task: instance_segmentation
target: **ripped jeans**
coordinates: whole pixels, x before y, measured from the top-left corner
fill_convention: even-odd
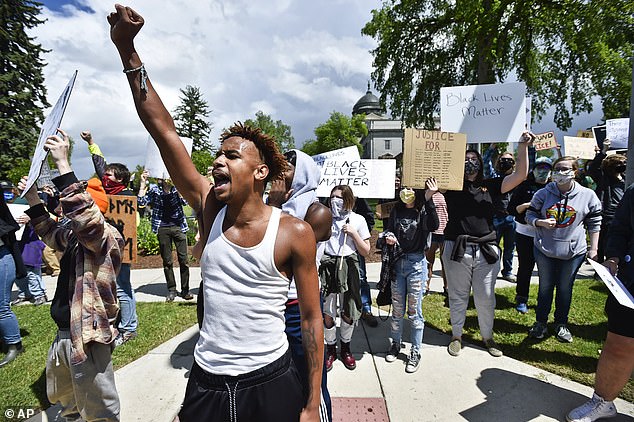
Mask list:
[[[424,328],[424,319],[422,313],[422,299],[424,291],[426,287],[427,271],[427,264],[424,253],[407,253],[400,258],[395,264],[396,268],[396,277],[391,284],[392,292],[392,301],[391,336],[393,342],[400,344],[401,342],[403,320],[406,308],[408,317],[412,324],[412,348],[416,350],[420,349],[422,341]]]

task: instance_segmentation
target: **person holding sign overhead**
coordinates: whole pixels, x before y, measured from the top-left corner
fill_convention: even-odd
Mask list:
[[[331,237],[325,244],[325,250],[319,268],[319,273],[323,293],[325,297],[324,310],[324,331],[326,343],[326,369],[330,370],[337,356],[336,348],[337,338],[335,322],[338,306],[341,314],[340,335],[340,354],[342,362],[347,369],[352,370],[356,369],[356,362],[350,350],[350,343],[354,328],[362,313],[362,304],[360,292],[360,279],[358,254],[368,256],[370,249],[369,240],[370,236],[365,219],[360,215],[352,211],[355,203],[355,198],[351,188],[347,185],[338,185],[332,189],[329,200],[332,216]]]
[[[518,160],[514,171],[502,179],[484,179],[482,158],[477,151],[467,150],[465,157],[464,183],[462,191],[446,191],[445,196],[449,218],[445,231],[445,243],[442,257],[447,275],[450,311],[452,327],[452,338],[447,350],[451,356],[458,356],[462,347],[462,335],[470,294],[472,288],[482,338],[489,353],[496,357],[502,356],[502,352],[493,339],[493,330],[495,303],[495,281],[500,268],[500,257],[493,220],[496,210],[493,197],[507,193],[525,180],[528,170],[528,147],[535,136],[525,131],[520,137],[518,151]]]

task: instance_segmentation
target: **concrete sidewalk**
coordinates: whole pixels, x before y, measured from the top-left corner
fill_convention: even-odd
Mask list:
[[[452,357],[446,352],[449,336],[430,329],[425,329],[421,368],[414,374],[406,374],[404,369],[409,348],[409,326],[405,323],[404,340],[407,346],[397,362],[385,363],[384,356],[388,348],[389,320],[380,321],[378,328],[370,328],[361,322],[356,329],[352,341],[352,350],[357,361],[357,370],[349,371],[337,360],[328,375],[329,392],[333,398],[334,421],[391,421],[396,422],[436,420],[445,421],[550,421],[565,420],[566,412],[590,398],[592,389],[507,357],[493,358],[483,348],[465,343],[465,347],[459,357]],[[171,422],[176,414],[183,396],[193,358],[192,353],[197,337],[197,326],[191,328],[151,351],[147,355],[116,371],[116,381],[121,401],[121,421],[158,421]],[[132,278],[138,301],[164,301],[166,292],[162,269],[132,271]],[[634,421],[634,404],[617,399],[618,416],[613,421]],[[378,279],[380,264],[368,264],[368,277],[373,287]],[[56,406],[31,420],[37,421],[55,420]],[[192,268],[190,286],[198,286],[200,279],[199,269]],[[431,291],[442,292],[442,281],[436,275],[432,280]],[[498,279],[498,287],[511,285]],[[584,266],[581,274],[589,275],[588,268]]]

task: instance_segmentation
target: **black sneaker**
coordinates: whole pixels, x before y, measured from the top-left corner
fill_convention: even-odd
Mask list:
[[[385,357],[386,362],[392,362],[396,361],[400,352],[401,346],[395,342],[392,342],[390,348]]]
[[[420,362],[420,358],[421,356],[418,350],[414,349],[412,349],[405,369],[406,373],[413,373],[417,371],[419,367]]]
[[[182,292],[178,295],[185,300],[193,300],[194,298],[194,297],[191,293],[187,292]]]

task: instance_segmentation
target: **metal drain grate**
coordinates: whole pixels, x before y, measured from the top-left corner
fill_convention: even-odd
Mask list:
[[[383,398],[349,398],[333,397],[332,402],[333,422],[389,422],[389,419],[385,402]]]

